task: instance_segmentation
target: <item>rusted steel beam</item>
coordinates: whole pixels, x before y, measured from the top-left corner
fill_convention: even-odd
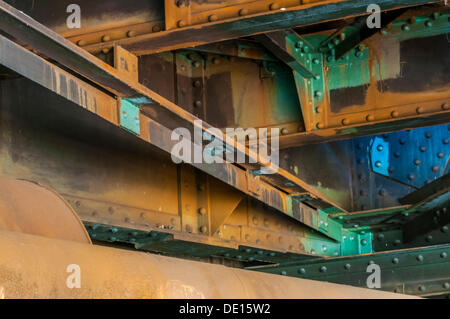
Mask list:
[[[126,39],[118,40],[118,43],[137,55],[141,55],[166,51],[189,47],[257,34],[289,28],[308,25],[330,20],[367,14],[367,7],[374,2],[370,0],[356,1],[349,1],[335,0],[305,4],[293,7],[283,8],[279,6],[275,9],[270,11],[246,16],[239,16],[236,10],[236,17],[227,19],[223,21],[216,21],[187,27],[183,24],[180,28],[152,34],[146,34]],[[381,0],[377,3],[383,11],[430,3],[436,3],[442,1],[399,0],[395,1],[389,0]],[[113,41],[86,46],[85,49],[96,52],[112,47]]]
[[[428,114],[422,114],[419,116],[409,116],[402,119],[394,120],[385,120],[379,121],[370,125],[350,125],[340,128],[329,128],[308,132],[302,132],[280,136],[280,149],[287,148],[311,144],[348,139],[356,137],[372,135],[383,133],[388,133],[403,130],[448,123],[450,120],[450,110],[447,110],[448,103],[448,99],[442,99],[426,103],[431,106],[441,110],[436,112],[432,112]],[[414,108],[415,104],[404,107]]]
[[[6,231],[0,231],[0,291],[5,299],[18,298],[201,298],[412,298],[410,296],[322,282],[292,278],[252,271],[168,257],[157,255],[54,239],[38,236]],[[81,284],[77,285],[77,274]]]
[[[295,71],[298,72],[307,78],[313,78],[314,74],[300,61],[295,58],[291,53],[288,46],[286,44],[286,38],[288,34],[294,35],[293,31],[284,30],[282,31],[277,31],[268,33],[260,35],[254,37],[267,48],[271,52],[278,58],[290,67]]]

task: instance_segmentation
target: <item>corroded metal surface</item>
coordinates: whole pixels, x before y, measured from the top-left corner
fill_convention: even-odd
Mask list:
[[[5,298],[220,298],[408,298],[408,296],[308,280],[290,278],[215,265],[172,258],[144,253],[46,238],[12,232],[0,231],[0,284]],[[80,288],[69,288],[66,284],[73,271],[66,272],[68,265],[79,265]]]
[[[89,236],[81,222],[78,216],[69,204],[59,195],[50,189],[29,181],[12,179],[7,177],[0,177],[0,229],[61,239],[86,243],[91,243]]]

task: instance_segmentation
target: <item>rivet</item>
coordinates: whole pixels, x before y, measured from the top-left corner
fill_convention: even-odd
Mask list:
[[[347,271],[348,270],[351,268],[351,265],[347,263],[347,264],[344,265],[344,267]]]
[[[200,100],[196,100],[198,101],[195,101],[194,106],[198,108],[202,106],[202,102]]]
[[[447,282],[446,281],[443,285],[443,288],[448,289],[450,288],[450,284]]]
[[[377,150],[381,152],[382,150],[383,152],[383,147],[381,144],[377,146]]]
[[[382,166],[382,165],[381,161],[376,161],[375,164],[376,167],[378,168]]]
[[[318,106],[315,108],[316,113],[321,113],[322,111],[322,107]]]
[[[432,167],[432,171],[436,173],[439,171],[439,166],[435,165]]]
[[[199,209],[199,214],[203,216],[204,214],[205,216],[207,212],[206,208],[202,207]]]
[[[216,21],[218,20],[218,16],[214,14],[212,16],[211,14],[208,18],[209,21],[211,22]]]
[[[426,290],[425,287],[426,286],[421,285],[420,284],[418,288],[420,292],[421,290],[422,292]]]
[[[432,235],[428,235],[426,238],[427,243],[428,242],[432,242],[433,240],[433,239]]]
[[[425,22],[425,26],[428,27],[432,27],[433,24],[432,21],[429,20]]]
[[[361,243],[363,246],[367,245],[367,240],[365,239],[363,239],[362,238]]]
[[[152,31],[154,32],[158,32],[161,31],[161,26],[159,25],[155,25],[152,27]]]
[[[447,253],[446,252],[442,252],[440,255],[441,258],[446,258],[447,257]]]
[[[320,267],[319,271],[323,273],[324,273],[328,270],[327,269],[325,266],[321,266],[323,267]]]
[[[391,113],[391,117],[395,118],[399,116],[399,112],[397,111],[392,111]]]
[[[395,158],[399,158],[400,157],[400,153],[398,152],[394,152],[393,154]]]
[[[394,245],[398,245],[402,243],[401,242],[399,239],[395,239],[397,240],[394,240]]]
[[[423,257],[422,255],[419,255],[416,257],[417,261],[422,262],[424,258]]]
[[[197,80],[193,82],[193,86],[197,88],[200,88],[201,86],[201,82],[198,80]]]
[[[284,128],[281,129],[281,134],[284,135],[288,134],[288,129]]]
[[[398,264],[399,263],[399,259],[395,257],[395,258],[392,259],[392,263],[394,264]]]
[[[208,227],[204,225],[200,227],[200,232],[202,233],[206,233],[208,228],[206,228]]]
[[[408,180],[412,181],[413,180],[415,179],[415,175],[412,173],[411,172],[408,176]]]
[[[313,58],[312,63],[315,64],[319,64],[320,63],[319,59],[315,58]]]
[[[441,107],[443,110],[447,110],[450,109],[450,105],[447,103],[443,103],[441,106]]]
[[[349,124],[349,120],[345,118],[343,119],[342,120],[342,124],[344,125],[348,125]]]
[[[109,41],[110,40],[110,36],[106,35],[105,34],[102,38],[102,41],[105,42]]]
[[[375,119],[373,115],[367,115],[366,120],[369,121],[369,122],[374,120]]]
[[[417,107],[416,109],[416,113],[419,114],[423,113],[423,109],[424,111],[423,107]]]
[[[316,124],[316,126],[319,130],[320,129],[324,128],[324,124],[319,122],[319,123]]]
[[[185,26],[186,24],[187,23],[183,20],[179,20],[177,23],[178,27],[180,27],[180,28]]]
[[[82,46],[86,45],[86,41],[84,40],[78,40],[77,43],[78,46]]]
[[[200,67],[201,63],[198,61],[194,61],[192,65],[197,68]]]
[[[105,55],[106,54],[110,51],[110,48],[103,48],[102,51]]]
[[[443,139],[442,141],[444,145],[445,143],[445,145],[449,144],[450,140],[449,142],[449,139]]]
[[[422,163],[421,162],[419,159],[416,159],[414,162],[415,165],[418,166]]]
[[[270,4],[269,8],[271,9],[269,10],[275,10],[279,9],[279,4],[275,3],[271,3],[273,4]]]
[[[110,239],[109,240],[113,242],[117,240],[117,238],[113,236],[112,236],[108,238]]]
[[[444,157],[444,153],[443,152],[439,152],[437,155],[438,158],[443,158]]]
[[[403,25],[402,25],[401,29],[404,31],[409,31],[410,29],[409,25],[405,24]]]
[[[305,274],[306,272],[307,271],[303,268],[300,268],[298,271],[299,274]]]
[[[239,10],[239,15],[242,16],[247,15],[248,13],[248,9],[244,8],[243,8]]]
[[[441,228],[441,232],[445,233],[448,232],[448,226],[444,226]]]
[[[132,30],[129,30],[127,33],[127,37],[134,37],[136,35],[136,31]]]
[[[426,152],[427,148],[424,146],[422,146],[418,149],[422,152]]]
[[[380,233],[379,235],[378,233],[377,239],[380,241],[384,239],[384,234]]]
[[[287,275],[286,271],[281,271],[281,275]]]

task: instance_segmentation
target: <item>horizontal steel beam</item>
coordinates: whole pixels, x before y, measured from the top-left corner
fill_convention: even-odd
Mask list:
[[[450,292],[450,245],[443,245],[409,249],[347,257],[333,258],[305,263],[298,262],[282,264],[275,266],[252,267],[253,270],[301,278],[331,282],[362,287],[367,287],[367,280],[374,270],[368,270],[369,265],[374,264],[380,267],[380,278],[381,290],[414,295],[426,296]]]
[[[229,267],[167,257],[159,255],[79,243],[70,241],[53,239],[14,232],[0,231],[0,285],[2,297],[7,299],[20,298],[197,298],[352,298],[409,298],[407,296],[340,285],[315,282],[309,280],[286,278]]]
[[[367,7],[374,2],[370,0],[335,0],[333,1],[318,2],[285,8],[279,7],[275,10],[246,16],[239,16],[236,10],[236,17],[224,20],[186,27],[182,26],[177,29],[155,33],[142,35],[115,41],[137,55],[141,55],[167,51],[221,41],[283,29],[314,24],[325,21],[367,14]],[[402,0],[381,0],[376,2],[383,11],[431,3],[436,3],[442,1]],[[85,49],[94,52],[114,46],[112,41],[86,46]]]

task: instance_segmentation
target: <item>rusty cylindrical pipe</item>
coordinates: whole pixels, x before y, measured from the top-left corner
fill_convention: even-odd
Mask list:
[[[4,298],[404,298],[408,296],[311,280],[300,279],[233,268],[217,265],[168,257],[142,252],[113,248],[2,230],[0,234],[0,292]],[[80,288],[74,288],[73,281],[75,275],[79,275]]]

